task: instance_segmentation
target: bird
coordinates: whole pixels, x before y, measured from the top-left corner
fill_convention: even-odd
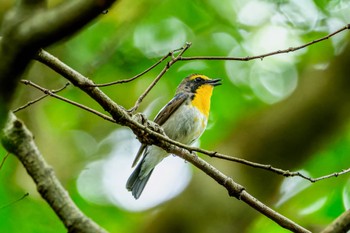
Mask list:
[[[154,119],[154,122],[161,126],[165,134],[171,139],[187,145],[190,145],[200,137],[206,128],[209,115],[211,98],[214,87],[222,84],[220,79],[212,79],[204,75],[198,74],[191,74],[182,80],[176,90],[175,95],[159,112]],[[138,199],[142,193],[156,165],[160,163],[163,159],[169,155],[166,151],[161,148],[154,145],[150,145],[142,144],[139,149],[133,162],[132,167],[137,166],[128,179],[126,185],[127,190],[131,192],[135,199]],[[138,162],[142,155],[142,159],[138,164]]]

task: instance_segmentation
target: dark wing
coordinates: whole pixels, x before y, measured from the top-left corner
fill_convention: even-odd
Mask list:
[[[169,103],[164,106],[156,116],[154,120],[154,122],[161,126],[161,125],[165,123],[168,118],[182,105],[189,95],[190,94],[184,93],[179,93],[174,96],[174,97]],[[142,144],[133,162],[132,167],[134,167],[137,163],[144,151],[147,146],[146,144]]]
[[[187,93],[179,93],[174,96],[174,97],[168,104],[163,107],[157,115],[154,120],[154,122],[161,126],[162,125],[166,122],[166,121],[182,104],[187,98],[190,95]]]

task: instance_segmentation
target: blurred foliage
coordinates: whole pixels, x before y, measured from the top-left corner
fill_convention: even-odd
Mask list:
[[[77,34],[47,49],[65,63],[99,84],[132,77],[149,67],[170,51],[182,47],[186,41],[192,42],[192,46],[184,56],[214,55],[223,56],[251,56],[299,45],[324,36],[349,23],[350,2],[345,0],[323,1],[312,0],[248,1],[237,0],[171,1],[140,0],[136,1],[121,1]],[[66,103],[50,98],[45,99],[18,113],[32,131],[40,150],[76,203],[86,214],[110,232],[259,232],[287,232],[264,216],[260,216],[243,203],[228,197],[224,190],[194,168],[194,177],[189,187],[176,198],[150,210],[134,214],[109,203],[97,204],[83,198],[77,190],[77,178],[88,163],[104,158],[107,153],[96,145],[118,127]],[[242,120],[256,112],[268,109],[286,99],[297,89],[302,78],[301,73],[309,69],[322,70],[327,69],[333,59],[343,51],[349,37],[346,31],[328,40],[296,52],[248,62],[226,61],[181,61],[175,64],[143,102],[139,110],[143,112],[154,99],[158,100],[151,111],[151,118],[171,98],[178,83],[187,75],[193,73],[202,73],[212,77],[222,77],[224,85],[215,90],[212,101],[210,127],[202,137],[201,146],[208,149],[222,148],[225,153],[234,155],[235,151],[228,148],[233,133]],[[292,195],[287,198],[282,183],[290,181],[292,185],[296,179],[292,178],[285,180],[279,178],[274,190],[258,197],[281,213],[311,230],[321,230],[349,206],[350,191],[348,175],[311,184],[297,185]],[[45,202],[38,196],[33,183],[17,160],[11,154],[0,171],[0,232],[67,232]],[[293,170],[300,169],[314,177],[325,175],[349,167],[350,143],[350,132],[349,123],[345,123],[335,136],[325,138],[325,142],[296,166],[290,167],[286,163],[282,168]],[[164,63],[134,82],[102,88],[110,97],[125,108],[130,108],[139,96],[163,67]],[[257,189],[264,190],[265,184],[270,182],[270,178],[256,176],[247,181],[249,174],[242,171],[242,166],[223,161],[209,160],[222,171],[232,175],[254,195]],[[25,77],[49,89],[61,88],[67,81],[46,67],[34,62]],[[98,110],[103,111],[97,104],[76,88],[70,86],[59,94],[63,96]],[[30,87],[20,85],[12,108],[23,105],[42,94]],[[13,1],[0,1],[0,22],[7,10],[14,5]],[[7,154],[0,147],[0,160]],[[18,202],[14,202],[28,192],[29,196]],[[49,1],[52,7],[61,1]]]

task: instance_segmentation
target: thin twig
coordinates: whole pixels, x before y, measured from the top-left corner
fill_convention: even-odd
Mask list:
[[[111,122],[115,123],[115,120],[112,118],[86,106],[68,99],[55,94],[55,93],[36,84],[31,81],[27,80],[22,80],[20,81],[26,85],[29,85],[41,91],[47,95],[48,95],[63,101],[78,107],[82,109],[92,113],[102,118]]]
[[[3,159],[2,160],[0,166],[0,170],[1,170],[4,164],[10,153],[8,151],[7,153]]]
[[[250,166],[256,168],[264,169],[270,171],[271,171],[277,174],[282,175],[285,177],[293,177],[297,176],[307,180],[313,183],[322,180],[333,177],[337,177],[339,176],[350,172],[350,168],[346,169],[344,169],[340,172],[337,172],[316,178],[312,178],[303,174],[300,172],[292,172],[288,170],[284,170],[279,168],[276,168],[268,164],[262,164],[253,162],[239,158],[226,155],[215,152],[204,150],[200,148],[187,148],[207,155],[211,157],[232,161],[242,164]]]
[[[168,54],[163,57],[158,61],[147,69],[133,77],[128,79],[114,81],[112,82],[100,84],[95,84],[91,86],[97,87],[101,87],[110,86],[112,85],[125,83],[130,82],[142,76],[150,71],[160,64],[167,58],[173,54],[173,53],[178,50],[175,50],[168,53]]]
[[[48,96],[50,95],[47,94],[45,94],[41,96],[36,99],[33,100],[28,102],[28,103],[13,110],[12,112],[15,113],[26,108],[35,103],[38,102]],[[51,90],[52,93],[57,93],[65,89],[69,84],[69,82],[67,82],[64,86],[56,90]]]
[[[17,203],[18,202],[22,200],[28,196],[29,196],[29,193],[25,193],[23,196],[5,205],[0,207],[0,209],[3,209]]]
[[[342,171],[333,173],[323,176],[317,178],[313,178],[303,177],[306,179],[310,180],[311,182],[315,182],[329,178],[333,177],[337,177],[339,176],[350,172],[350,168],[346,168],[348,169],[343,169]]]
[[[263,59],[270,56],[292,52],[299,50],[316,43],[326,40],[335,35],[345,30],[349,30],[350,28],[350,24],[348,24],[342,28],[339,29],[334,32],[327,35],[321,38],[312,41],[302,45],[296,47],[292,47],[282,50],[278,50],[276,51],[263,54],[254,56],[241,57],[237,57],[217,56],[201,56],[185,57],[181,57],[177,59],[181,61],[198,60],[230,60],[243,61],[247,61],[257,59]]]
[[[179,60],[186,50],[190,48],[191,44],[192,43],[187,42],[181,49],[178,50],[180,51],[179,54],[175,57],[173,57],[173,53],[171,53],[172,57],[172,60],[170,60],[159,74],[153,81],[145,91],[138,99],[135,104],[132,108],[128,110],[129,113],[133,113],[137,110],[139,106],[142,101],[150,91],[157,83],[160,79],[169,69],[169,68]]]
[[[223,159],[229,161],[235,162],[252,167],[262,169],[276,173],[285,177],[293,177],[297,176],[314,183],[318,181],[333,177],[337,177],[339,176],[350,172],[350,168],[344,169],[342,171],[315,178],[312,178],[301,173],[302,172],[295,171],[297,172],[292,172],[288,170],[284,170],[279,168],[273,167],[272,165],[268,164],[263,164],[250,161],[240,158],[223,154],[213,151],[209,151],[204,149],[183,144],[164,136],[162,139],[172,144],[187,150],[191,152],[195,151],[209,156],[215,158]]]
[[[297,176],[307,180],[313,183],[322,180],[333,177],[337,177],[339,176],[350,172],[350,168],[344,169],[342,171],[315,178],[312,178],[303,174],[300,172],[292,172],[288,170],[284,170],[279,168],[276,168],[269,164],[263,164],[257,163],[240,158],[222,154],[217,152],[210,151],[195,147],[193,147],[185,145],[177,145],[179,146],[190,151],[195,151],[209,156],[215,158],[223,159],[229,161],[231,161],[246,165],[252,167],[266,170],[271,171],[277,174],[281,175],[285,177],[293,177]]]

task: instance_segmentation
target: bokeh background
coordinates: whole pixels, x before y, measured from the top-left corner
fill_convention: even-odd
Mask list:
[[[145,99],[139,109],[152,119],[161,107],[171,99],[179,82],[190,73],[200,73],[223,80],[223,85],[215,89],[208,129],[197,144],[204,148],[293,171],[300,171],[314,178],[350,167],[350,78],[350,63],[349,32],[345,31],[332,38],[299,51],[247,62],[235,61],[181,61],[175,64]],[[45,99],[17,113],[34,134],[39,148],[77,205],[90,217],[110,232],[185,232],[288,232],[242,202],[230,197],[224,189],[200,171],[178,158],[171,156],[155,171],[142,197],[136,202],[124,188],[126,180],[131,171],[130,165],[139,144],[130,130],[113,124],[66,103],[50,98]],[[185,0],[171,1],[140,0],[119,2],[77,34],[46,49],[51,53],[98,84],[132,77],[149,67],[170,51],[182,47],[186,41],[193,43],[184,56],[251,56],[297,46],[324,36],[350,23],[350,0],[278,0],[221,0]],[[200,155],[205,159],[246,188],[248,192],[286,216],[312,231],[321,230],[350,206],[350,185],[349,174],[313,183],[297,178],[284,178],[273,173]],[[0,171],[0,232],[67,232],[49,207],[39,196],[31,179],[14,156],[9,155]],[[138,97],[164,67],[165,63],[133,82],[101,89],[124,108],[131,108]],[[40,63],[34,62],[24,77],[49,89],[58,89],[67,81]],[[95,102],[76,88],[69,86],[60,95],[103,112]],[[20,84],[13,105],[13,110],[43,94],[38,91]],[[14,1],[0,1],[0,21],[8,9],[14,5]],[[7,152],[0,146],[0,159],[4,158]],[[61,1],[49,1],[51,8]],[[30,195],[17,202],[26,192]]]

